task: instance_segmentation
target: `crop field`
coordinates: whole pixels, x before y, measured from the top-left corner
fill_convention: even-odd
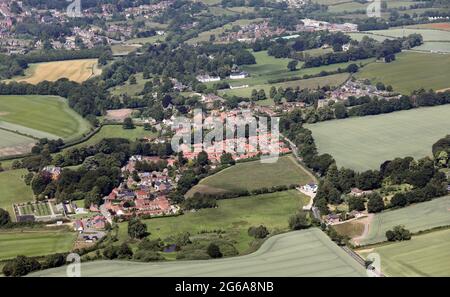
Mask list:
[[[45,80],[50,81],[55,81],[61,78],[66,78],[73,81],[82,82],[92,77],[101,73],[101,71],[97,66],[97,59],[82,59],[78,60],[69,60],[50,62],[32,64],[26,71],[24,76],[19,76],[14,78],[15,81],[31,83],[32,84],[36,84]]]
[[[314,180],[313,176],[298,165],[293,156],[281,156],[276,163],[264,163],[257,161],[239,163],[204,179],[196,186],[187,193],[192,196],[196,191],[205,192],[220,192],[246,190],[252,190],[259,189],[264,187],[269,188],[273,186],[296,184],[305,184]]]
[[[443,53],[450,53],[450,42],[424,42],[423,44],[419,46],[414,48],[415,51],[436,52]]]
[[[12,230],[10,231],[0,232],[0,260],[5,260],[13,258],[18,255],[33,256],[42,256],[48,254],[62,252],[67,252],[71,250],[75,239],[75,232],[59,231],[34,231]]]
[[[26,174],[28,170],[22,169],[17,170],[12,170],[8,171],[0,172],[0,208],[6,209],[10,214],[13,218],[12,204],[15,203],[32,201],[34,199],[33,194],[30,187],[25,184],[22,178],[22,176]]]
[[[450,42],[450,33],[449,31],[430,29],[406,28],[393,28],[385,30],[381,30],[367,31],[376,35],[392,37],[397,38],[401,37],[405,37],[413,33],[417,33],[422,35],[424,41],[445,41]]]
[[[148,230],[151,234],[150,238],[159,238],[163,239],[184,232],[188,232],[193,236],[205,231],[220,230],[224,231],[220,236],[233,242],[240,254],[245,253],[250,249],[250,243],[255,239],[249,236],[247,232],[249,227],[263,225],[267,227],[271,233],[275,230],[282,231],[288,231],[288,218],[309,202],[310,198],[295,190],[244,197],[230,199],[218,200],[218,207],[209,209],[201,209],[195,212],[187,212],[182,215],[174,217],[156,218],[143,221],[147,224]],[[124,240],[128,238],[127,231],[127,224],[125,223],[119,225],[119,239]]]
[[[411,240],[379,246],[369,250],[356,251],[364,256],[372,252],[379,253],[381,260],[381,268],[384,274],[388,276],[433,276],[437,277],[450,276],[450,229],[435,231],[417,236],[413,236]]]
[[[414,233],[442,226],[450,226],[450,196],[447,196],[438,198],[425,202],[416,204],[403,208],[395,210],[383,212],[375,215],[370,225],[368,234],[364,239],[360,240],[360,244],[363,245],[371,244],[387,240],[386,239],[385,232],[397,225],[404,225],[406,229],[407,229]]]
[[[431,155],[431,147],[436,141],[449,133],[450,119],[450,105],[421,108],[411,110],[372,116],[350,118],[342,120],[336,120],[309,125],[306,126],[312,133],[320,153],[329,153],[335,158],[337,165],[357,170],[378,169],[382,162],[398,157],[410,156],[419,158]]]
[[[40,137],[72,139],[79,137],[84,133],[88,131],[90,127],[89,123],[85,120],[68,106],[67,100],[56,96],[20,95],[0,95],[0,126],[10,130],[16,131],[39,138]]]
[[[27,204],[23,206],[20,206],[19,209],[21,215],[29,215],[44,216],[48,216],[52,214],[51,210],[51,206],[47,203],[35,203],[33,204]]]
[[[362,235],[364,230],[364,223],[358,220],[353,220],[347,222],[333,225],[333,229],[334,229],[341,235],[347,236],[351,238]]]
[[[24,136],[11,132],[0,129],[0,157],[6,156],[15,155],[26,153],[30,151],[36,141],[37,140]]]
[[[420,24],[407,26],[407,28],[422,29],[432,29],[437,30],[450,31],[450,22],[445,22],[441,23],[436,23]]]
[[[396,61],[389,63],[378,62],[367,65],[356,75],[358,78],[371,80],[373,83],[380,82],[393,86],[394,90],[404,94],[409,94],[413,91],[421,88],[437,90],[450,87],[450,82],[448,79],[448,69],[450,69],[450,55],[444,54],[421,53],[415,52],[404,52],[396,56]]]
[[[330,5],[328,11],[332,13],[351,12],[353,12],[359,10],[366,11],[367,8],[369,4],[367,3],[361,4],[363,3],[355,2],[341,1],[339,2],[327,4]],[[402,7],[409,8],[411,5],[416,4],[421,2],[410,1],[398,0],[391,0],[387,2],[388,8],[397,8]],[[318,0],[318,2],[329,2],[331,1],[323,0]],[[332,3],[335,0],[331,0]]]
[[[100,261],[83,263],[81,268],[82,276],[167,276],[214,277],[249,277],[316,276],[366,276],[365,269],[331,241],[325,234],[318,229],[311,229],[280,234],[268,239],[259,250],[251,254],[239,257],[211,260],[150,263],[140,263],[121,261]],[[66,267],[37,272],[32,276],[65,276]]]

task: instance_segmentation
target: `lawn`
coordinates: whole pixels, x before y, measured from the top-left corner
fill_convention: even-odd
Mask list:
[[[75,233],[64,231],[32,231],[13,230],[0,232],[0,261],[10,259],[16,257],[17,255],[34,256],[41,256],[54,253],[63,252],[67,252],[71,250],[75,239]]]
[[[255,161],[240,163],[219,172],[202,180],[199,184],[188,192],[188,195],[192,195],[197,191],[205,192],[214,191],[228,191],[251,190],[259,189],[264,187],[269,188],[273,186],[296,184],[305,184],[314,180],[312,176],[297,164],[293,156],[281,156],[276,163],[263,163],[259,161]]]
[[[450,276],[450,229],[446,229],[412,237],[412,240],[401,242],[383,245],[370,250],[362,250],[358,252],[364,257],[371,252],[379,253],[381,260],[381,268],[384,274],[391,276],[432,276],[437,277]]]
[[[363,245],[386,241],[385,232],[397,225],[404,225],[406,229],[407,229],[414,233],[442,226],[450,226],[450,196],[444,196],[446,197],[437,198],[431,201],[420,203],[396,210],[386,211],[375,215],[370,225],[368,234],[364,239],[360,240],[360,244]]]
[[[143,73],[139,73],[135,75],[136,80],[136,84],[130,84],[129,81],[126,82],[122,85],[116,86],[110,89],[111,94],[119,96],[120,95],[125,94],[129,96],[137,96],[144,88],[146,82],[151,80],[147,80],[143,78]]]
[[[25,76],[19,76],[12,79],[19,82],[25,82],[33,84],[36,84],[45,80],[50,81],[55,81],[61,78],[67,78],[70,80],[78,82],[82,82],[92,77],[101,73],[101,71],[97,66],[97,59],[81,59],[77,60],[69,60],[49,62],[31,64],[25,72]]]
[[[12,210],[12,205],[13,203],[33,201],[34,199],[33,194],[30,187],[25,184],[22,178],[22,176],[26,174],[28,170],[22,169],[17,170],[13,170],[2,172],[0,172],[0,208],[6,209],[10,213],[11,217],[14,217]]]
[[[24,95],[0,95],[0,126],[15,131],[19,131],[27,135],[32,135],[38,138],[44,137],[53,138],[73,139],[81,137],[83,133],[87,132],[90,128],[90,124],[78,114],[68,106],[67,100],[60,97],[52,96]]]
[[[435,54],[429,53],[405,52],[397,55],[396,61],[387,64],[379,62],[370,64],[363,68],[356,76],[359,78],[371,80],[373,83],[382,82],[388,85],[392,85],[394,90],[405,94],[409,94],[413,91],[421,88],[437,90],[450,87],[450,82],[448,78],[448,69],[450,69],[450,55]]]
[[[188,232],[192,235],[195,235],[202,231],[222,230],[226,232],[222,236],[232,242],[241,254],[249,250],[249,244],[255,239],[247,234],[248,228],[252,226],[258,226],[262,224],[268,228],[270,232],[277,230],[287,231],[289,217],[294,214],[305,205],[308,203],[310,198],[302,194],[296,190],[290,190],[282,192],[230,199],[218,200],[218,208],[208,209],[202,209],[196,212],[187,212],[184,214],[176,217],[156,218],[145,221],[152,238],[159,238],[164,239],[169,236],[178,234],[182,232]],[[119,236],[121,240],[127,239],[127,223],[121,223],[119,229]]]
[[[173,276],[182,277],[186,276],[193,277],[268,277],[333,276],[366,276],[365,269],[331,241],[320,229],[313,228],[308,230],[296,231],[278,235],[268,239],[259,250],[254,253],[244,256],[213,260],[186,261],[158,263],[141,263],[121,261],[100,261],[83,263],[81,268],[82,276]],[[66,266],[54,269],[37,272],[34,276],[65,276]]]
[[[382,162],[395,158],[410,156],[419,158],[432,155],[431,148],[436,141],[449,133],[450,119],[450,105],[422,108],[379,115],[362,117],[357,117],[341,120],[334,120],[305,126],[312,131],[317,146],[320,153],[329,153],[335,158],[337,165],[361,171],[369,169],[378,169]]]

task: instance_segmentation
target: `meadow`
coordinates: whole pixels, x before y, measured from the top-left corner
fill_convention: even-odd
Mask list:
[[[101,71],[97,65],[97,59],[81,59],[77,60],[69,60],[49,62],[31,64],[25,72],[25,76],[19,76],[14,78],[13,81],[24,82],[35,84],[46,80],[49,81],[55,81],[61,78],[66,78],[80,83],[92,77],[101,73]]]
[[[124,84],[117,86],[114,87],[110,89],[110,93],[113,95],[119,96],[125,94],[132,97],[133,96],[138,96],[138,95],[144,88],[146,82],[150,80],[143,79],[143,73],[139,73],[135,75],[136,80],[136,84],[130,84],[129,81],[125,82]]]
[[[389,63],[378,62],[367,65],[355,75],[358,79],[370,79],[373,83],[382,82],[387,85],[392,85],[395,91],[405,94],[409,94],[413,91],[421,88],[437,90],[450,87],[450,83],[448,79],[448,70],[450,67],[450,55],[428,53],[408,52],[404,52],[396,56],[396,61]]]
[[[193,237],[203,231],[223,230],[221,237],[230,240],[241,254],[246,252],[250,248],[250,244],[254,238],[249,236],[247,232],[249,227],[254,226],[258,226],[262,224],[268,228],[270,232],[277,231],[288,231],[288,218],[309,202],[310,198],[295,190],[288,191],[222,200],[218,200],[218,207],[209,209],[201,209],[195,212],[187,212],[182,215],[174,217],[157,218],[144,220],[151,234],[150,238],[159,238],[163,239],[184,232],[189,232]],[[119,227],[119,239],[124,240],[128,239],[127,230],[127,223],[121,223]]]
[[[16,130],[27,135],[31,135],[38,138],[43,137],[53,138],[74,139],[81,137],[83,133],[87,132],[90,128],[89,123],[68,106],[67,100],[59,97],[53,96],[25,95],[0,95],[0,126],[12,130]]]
[[[365,269],[331,241],[323,232],[315,228],[299,231],[277,235],[268,239],[256,252],[244,256],[212,260],[148,263],[141,263],[122,261],[100,261],[83,263],[81,268],[83,276],[181,276],[200,277],[206,276],[237,277],[249,277],[316,276],[365,276]],[[37,272],[32,276],[65,276],[66,267],[59,268]]]
[[[337,165],[361,171],[369,169],[378,169],[382,162],[398,157],[410,156],[419,158],[432,155],[431,147],[437,140],[448,134],[448,128],[450,124],[450,105],[429,107],[372,116],[357,117],[340,120],[336,120],[307,125],[312,132],[318,149],[320,153],[329,153],[335,158]]]
[[[443,226],[450,226],[450,196],[445,196],[425,202],[412,205],[407,207],[394,210],[386,211],[376,214],[370,224],[369,231],[366,237],[360,240],[360,245],[366,245],[386,241],[385,232],[397,225],[404,225],[406,229],[407,229],[414,233],[431,229]]]
[[[63,252],[67,252],[71,250],[75,239],[75,233],[59,230],[51,230],[53,231],[45,230],[40,231],[32,230],[12,230],[8,231],[0,231],[0,261],[10,259],[16,257],[17,255],[34,256],[41,256],[54,253]]]
[[[8,211],[13,219],[15,219],[13,214],[12,205],[14,203],[33,201],[34,197],[31,188],[25,184],[22,178],[28,171],[25,169],[20,169],[18,170],[12,170],[0,172],[0,207]]]
[[[189,196],[196,192],[221,192],[259,189],[264,187],[269,188],[273,186],[297,184],[304,184],[316,180],[313,176],[302,168],[296,161],[293,156],[289,155],[280,157],[276,163],[263,163],[260,161],[255,161],[239,163],[221,171],[200,181],[200,183],[189,191],[187,195]]]
[[[0,157],[23,154],[29,152],[36,141],[35,139],[0,129]]]
[[[411,240],[395,243],[381,245],[368,250],[367,249],[358,251],[363,257],[372,252],[378,253],[381,258],[381,268],[384,274],[388,276],[400,277],[419,276],[432,276],[437,277],[450,276],[450,229],[431,232],[417,236],[413,236]]]

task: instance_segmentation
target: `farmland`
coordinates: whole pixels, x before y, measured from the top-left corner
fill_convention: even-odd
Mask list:
[[[0,157],[4,156],[15,155],[26,153],[30,151],[36,140],[29,137],[24,136],[11,132],[0,129]]]
[[[246,276],[357,276],[366,276],[364,268],[333,243],[327,236],[318,229],[313,229],[291,232],[275,236],[267,240],[257,252],[244,256],[217,260],[189,261],[146,264],[121,261],[104,261],[82,264],[82,270],[83,276],[179,276],[210,276],[231,276],[235,277]],[[34,275],[61,276],[66,272],[65,267],[35,273]]]
[[[0,98],[0,126],[7,129],[20,132],[27,135],[31,135],[37,138],[43,138],[41,137],[72,139],[77,138],[89,130],[89,123],[69,107],[67,101],[62,98],[54,96],[46,96],[28,95],[24,96],[8,95],[2,95]]]
[[[12,216],[13,213],[12,208],[12,204],[15,203],[32,201],[34,199],[33,194],[30,187],[26,186],[22,178],[27,172],[24,168],[19,170],[13,170],[2,172],[0,172],[0,208],[6,209]]]
[[[249,248],[250,243],[255,239],[247,234],[248,227],[261,225],[262,224],[268,228],[271,233],[275,230],[288,231],[288,218],[308,203],[310,198],[302,194],[296,190],[290,190],[282,192],[230,199],[218,200],[218,207],[210,209],[202,209],[195,212],[187,212],[181,216],[151,219],[145,221],[152,238],[159,238],[164,239],[170,236],[185,232],[195,235],[202,231],[223,230],[222,237],[233,242],[239,253],[245,253]],[[127,239],[127,224],[120,224],[119,233],[119,238],[123,240]]]
[[[71,250],[75,237],[75,233],[59,230],[46,231],[22,230],[13,230],[9,231],[4,231],[0,232],[0,260],[12,259],[18,255],[33,256],[40,256],[53,253],[62,252],[67,252]]]
[[[358,252],[365,257],[369,252],[374,252],[379,254],[381,258],[381,266],[383,273],[389,276],[450,276],[450,229],[446,229],[416,236],[413,236],[411,240],[383,245],[381,245],[369,250],[362,250]]]
[[[411,156],[419,158],[431,155],[431,146],[438,139],[449,133],[448,128],[450,124],[450,105],[415,109],[387,114],[354,118],[317,123],[306,126],[311,130],[320,153],[329,153],[335,158],[337,165],[357,170],[378,169],[382,162],[397,157]]]
[[[397,55],[396,61],[389,63],[373,63],[366,66],[357,74],[357,78],[368,79],[375,83],[380,82],[393,86],[394,90],[405,94],[409,94],[413,91],[421,88],[437,90],[450,87],[450,83],[447,77],[447,71],[450,66],[450,55],[435,54],[411,52],[405,52]]]
[[[296,184],[304,184],[314,180],[314,178],[296,163],[295,159],[291,155],[280,157],[276,163],[264,163],[257,161],[239,163],[204,179],[187,194],[190,195],[197,191],[204,192],[221,192],[245,190],[252,190],[259,189],[264,187],[269,188],[273,186]]]
[[[97,59],[82,59],[78,60],[70,60],[50,62],[31,64],[25,73],[25,76],[20,77],[15,77],[14,80],[20,82],[25,82],[35,84],[45,80],[50,81],[55,81],[61,78],[66,78],[73,81],[82,82],[96,75],[100,74],[101,71],[97,68]]]
[[[411,34],[416,33],[421,34],[424,41],[450,41],[450,32],[442,30],[427,29],[409,28],[392,28],[390,29],[384,30],[368,31],[369,33],[381,36],[394,37],[394,38],[405,37]]]
[[[386,211],[375,215],[370,225],[368,235],[360,241],[360,245],[372,244],[386,240],[385,232],[397,225],[404,225],[406,229],[407,229],[414,233],[442,226],[446,226],[450,225],[450,196],[444,196],[446,197],[437,198],[431,201],[420,203],[396,210]]]

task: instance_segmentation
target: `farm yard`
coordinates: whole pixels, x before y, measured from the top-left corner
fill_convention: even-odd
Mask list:
[[[22,230],[0,231],[0,261],[10,259],[16,257],[17,255],[34,256],[41,256],[53,253],[64,252],[69,252],[72,248],[75,238],[75,233],[62,230]]]
[[[313,176],[298,165],[293,156],[289,155],[280,157],[276,163],[263,163],[260,161],[255,161],[240,163],[223,170],[200,181],[198,185],[193,187],[187,194],[188,197],[198,191],[204,193],[216,193],[221,192],[259,189],[264,187],[269,188],[275,186],[284,185],[288,186],[292,184],[304,184],[316,180]]]
[[[101,72],[97,65],[97,59],[82,59],[78,60],[69,60],[49,62],[31,64],[25,72],[25,76],[19,76],[14,78],[13,80],[19,82],[25,82],[33,84],[36,84],[45,80],[50,81],[55,81],[61,78],[66,78],[73,81],[80,82],[80,83],[92,77],[100,74]]]
[[[13,170],[8,171],[0,172],[0,207],[8,211],[12,216],[14,212],[12,208],[12,203],[28,202],[34,200],[34,196],[30,187],[26,186],[22,178],[27,172],[27,170],[23,169]]]
[[[101,261],[82,264],[82,270],[83,276],[169,276],[197,276],[219,276],[223,277],[230,276],[236,277],[249,276],[292,276],[366,276],[365,269],[331,241],[325,234],[318,229],[314,228],[306,230],[291,232],[274,236],[268,239],[259,250],[251,254],[243,256],[223,259],[156,263],[149,264],[120,261]],[[38,272],[32,276],[64,276],[67,267],[59,268]]]
[[[362,79],[369,79],[372,83],[382,82],[387,85],[392,85],[394,91],[409,95],[413,91],[421,88],[437,90],[450,87],[450,83],[447,77],[447,72],[450,67],[450,55],[412,52],[404,52],[396,56],[396,61],[389,63],[372,63],[366,66],[356,74],[356,77]]]
[[[450,105],[414,109],[387,114],[330,121],[307,125],[312,132],[318,149],[320,153],[329,153],[335,158],[337,165],[361,171],[369,169],[378,169],[382,162],[398,157],[410,156],[419,158],[431,155],[431,147],[435,141],[448,134],[448,128],[450,124]]]
[[[450,226],[450,196],[444,196],[446,197],[436,198],[430,201],[416,204],[400,209],[382,212],[374,215],[369,227],[369,231],[366,237],[360,240],[359,245],[366,245],[386,241],[385,232],[397,225],[403,225],[413,233],[427,230],[443,226]]]
[[[161,218],[156,218],[142,221],[147,224],[148,230],[151,234],[150,238],[159,238],[164,239],[170,236],[184,232],[188,232],[193,236],[204,233],[205,231],[222,230],[221,237],[235,243],[234,245],[240,254],[245,253],[250,249],[250,245],[254,238],[249,236],[247,232],[249,227],[263,225],[267,227],[270,232],[277,231],[288,231],[288,218],[309,202],[310,198],[295,190],[288,191],[229,199],[218,200],[218,208],[201,209],[195,212],[187,212],[181,216]],[[119,224],[119,239],[124,240],[128,237],[126,223]]]
[[[395,243],[385,244],[368,249],[356,251],[364,257],[368,254],[374,252],[379,254],[381,258],[381,266],[383,273],[389,276],[399,277],[410,276],[433,276],[437,277],[450,276],[450,229],[431,232],[417,236],[413,236],[411,240]]]

